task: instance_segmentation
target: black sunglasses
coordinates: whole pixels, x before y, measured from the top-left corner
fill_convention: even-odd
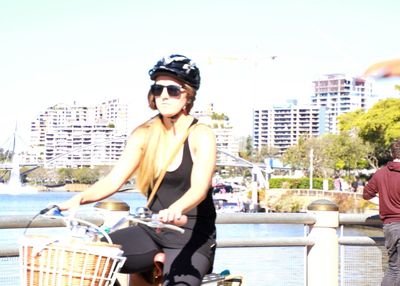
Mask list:
[[[169,96],[174,97],[178,97],[182,92],[182,87],[177,85],[170,85],[166,86],[158,84],[152,84],[150,88],[150,92],[155,96],[160,96],[165,88],[167,88],[167,93],[168,91]]]

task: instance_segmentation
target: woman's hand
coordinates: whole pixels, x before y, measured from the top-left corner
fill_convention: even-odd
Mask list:
[[[169,209],[165,209],[160,211],[158,214],[158,219],[162,222],[166,223],[170,223],[177,226],[182,226],[186,224],[188,220],[186,215],[182,215],[182,212],[177,210],[174,210],[170,208]]]
[[[77,194],[70,199],[64,202],[60,203],[57,204],[57,205],[61,211],[74,210],[78,208],[81,204],[82,198],[81,194]]]

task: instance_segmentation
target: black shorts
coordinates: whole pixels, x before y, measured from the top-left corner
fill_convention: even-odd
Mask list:
[[[210,247],[210,251],[208,251],[208,255],[201,251],[187,245],[180,248],[168,248],[155,241],[149,233],[140,226],[133,226],[113,232],[110,236],[114,244],[121,245],[124,255],[127,259],[121,271],[123,273],[138,273],[147,271],[152,269],[154,265],[153,259],[156,254],[164,251],[166,259],[163,270],[164,276],[164,285],[200,285],[204,275],[211,272],[215,253],[215,246]]]

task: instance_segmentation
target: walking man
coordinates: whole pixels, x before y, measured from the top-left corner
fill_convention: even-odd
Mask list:
[[[389,162],[384,166],[377,170],[363,190],[363,199],[370,200],[377,196],[379,199],[379,213],[380,217],[383,222],[383,228],[385,240],[385,245],[388,252],[388,268],[382,281],[381,286],[400,286],[400,139],[398,139],[394,142],[393,142],[390,149],[393,160]]]

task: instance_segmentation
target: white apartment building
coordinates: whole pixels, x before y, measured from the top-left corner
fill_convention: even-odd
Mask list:
[[[347,76],[344,74],[330,74],[322,76],[313,82],[314,86],[314,93],[311,98],[312,104],[318,107],[326,107],[326,116],[327,132],[335,134],[339,132],[337,125],[338,122],[337,117],[342,114],[360,109],[366,110],[369,106],[369,103],[374,96],[372,92],[373,89],[372,82],[358,77]]]
[[[325,109],[314,106],[298,106],[294,103],[289,103],[281,106],[273,106],[269,108],[253,110],[253,148],[259,150],[263,147],[277,148],[279,150],[279,154],[283,154],[290,146],[297,144],[300,137],[305,136],[318,136],[326,132],[324,128]]]
[[[91,106],[59,104],[48,108],[35,119],[31,124],[31,132],[30,143],[31,147],[25,160],[27,163],[38,164],[42,164],[46,167],[75,167],[113,164],[118,159],[122,152],[125,145],[127,124],[127,105],[119,102],[119,100],[111,100],[95,106]]]

